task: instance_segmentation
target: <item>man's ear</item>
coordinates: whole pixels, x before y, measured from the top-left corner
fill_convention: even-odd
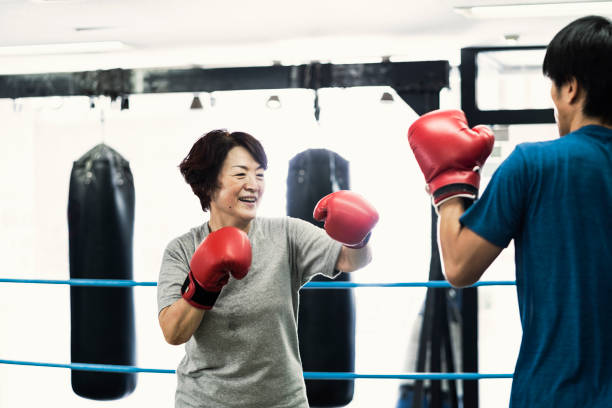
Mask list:
[[[576,78],[572,77],[565,83],[565,90],[567,101],[571,104],[578,102],[582,96],[583,92]]]

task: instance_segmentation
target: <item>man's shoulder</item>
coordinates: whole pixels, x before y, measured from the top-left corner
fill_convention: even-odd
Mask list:
[[[557,148],[562,140],[563,139],[559,139],[531,142],[525,142],[521,143],[516,146],[516,150],[525,156],[533,155],[538,154],[545,151]]]
[[[518,144],[510,156],[506,159],[520,166],[524,166],[543,165],[550,162],[554,163],[558,162],[560,156],[564,156],[564,152],[571,150],[572,141],[570,139],[560,138],[534,142],[526,142]]]
[[[535,142],[527,142],[518,144],[511,156],[514,160],[524,160],[529,163],[537,163],[541,164],[549,162],[556,163],[561,159],[583,155],[584,151],[588,150],[593,142],[593,130],[588,126],[576,130],[561,137],[555,139]]]

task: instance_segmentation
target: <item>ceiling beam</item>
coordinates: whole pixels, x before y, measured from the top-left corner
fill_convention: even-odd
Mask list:
[[[108,96],[114,98],[125,95],[145,93],[196,92],[266,89],[302,88],[316,90],[321,88],[371,86],[390,86],[400,94],[437,93],[443,88],[449,86],[449,77],[450,67],[448,61],[395,62],[384,61],[380,63],[353,64],[314,63],[290,66],[277,65],[254,67],[213,68],[133,69],[116,69],[78,72],[11,75],[0,75],[0,98],[14,98],[57,96]]]

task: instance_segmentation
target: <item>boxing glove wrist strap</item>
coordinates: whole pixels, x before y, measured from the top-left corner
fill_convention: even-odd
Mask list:
[[[368,242],[371,236],[372,232],[370,231],[363,240],[359,243],[354,245],[350,245],[344,244],[346,246],[352,249],[358,249],[362,248],[367,245]]]
[[[209,310],[213,307],[221,291],[215,292],[208,291],[201,287],[193,277],[193,273],[190,271],[183,284],[181,289],[182,297],[191,305],[197,308]]]
[[[438,206],[443,202],[453,197],[457,196],[469,198],[476,199],[478,193],[478,189],[472,185],[468,184],[460,183],[450,184],[442,187],[434,191],[432,195],[434,205]]]

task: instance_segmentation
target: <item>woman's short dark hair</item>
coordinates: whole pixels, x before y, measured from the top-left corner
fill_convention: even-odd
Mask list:
[[[560,87],[574,77],[586,93],[583,113],[587,116],[597,118],[608,124],[612,124],[612,23],[608,19],[598,16],[587,16],[574,21],[557,33],[548,46],[543,63],[543,71],[545,75],[552,79],[556,86]]]
[[[261,166],[265,170],[267,166],[267,157],[261,143],[250,134],[243,132],[229,132],[225,129],[218,129],[206,133],[195,142],[187,156],[183,159],[179,166],[180,171],[186,181],[191,187],[195,195],[199,198],[203,211],[209,211],[212,196],[218,187],[218,176],[224,161],[228,153],[233,147],[240,146],[245,148]]]

